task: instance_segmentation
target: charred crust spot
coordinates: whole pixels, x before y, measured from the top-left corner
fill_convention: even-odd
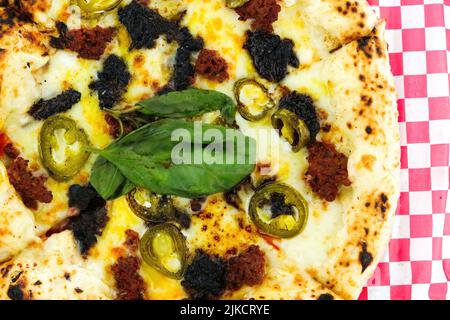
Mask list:
[[[97,92],[101,108],[112,108],[121,98],[121,97],[129,83],[131,78],[130,72],[128,71],[126,63],[122,59],[115,55],[110,55],[104,62],[102,71],[98,73],[98,79],[90,84],[89,88]]]
[[[362,250],[359,255],[359,260],[362,267],[362,273],[366,270],[369,265],[373,262],[373,257],[371,253],[367,251],[367,245],[366,243],[362,243]]]
[[[366,126],[365,131],[368,135],[372,134],[373,131],[371,127],[370,126]]]
[[[111,268],[116,283],[117,293],[117,300],[143,300],[146,288],[145,283],[142,277],[139,273],[141,262],[139,258],[135,256],[130,256],[126,257],[120,257],[117,261]]]
[[[86,186],[72,185],[69,190],[69,206],[78,208],[80,213],[76,216],[71,218],[67,227],[72,230],[75,238],[79,244],[80,252],[84,255],[86,255],[91,247],[97,243],[97,236],[100,236],[109,219],[105,207],[106,203],[91,185]]]
[[[320,130],[320,126],[319,119],[314,103],[311,97],[307,95],[298,93],[294,91],[282,97],[278,107],[286,109],[294,113],[301,119],[304,121],[310,132],[311,139],[314,141],[316,136]]]
[[[252,21],[251,27],[256,30],[259,30],[267,32],[272,32],[273,30],[272,24],[278,20],[278,15],[281,10],[281,6],[277,2],[277,0],[250,0],[242,6],[235,9],[239,16],[239,20],[245,21],[251,19]]]
[[[175,38],[178,31],[178,26],[174,23],[164,18],[156,11],[148,8],[140,4],[136,1],[132,1],[129,5],[119,9],[119,20],[126,28],[132,40],[131,49],[139,49],[146,48],[150,49],[154,47],[156,39],[161,35],[166,34],[169,40],[173,40]]]
[[[318,298],[317,300],[334,300],[334,299],[333,295],[332,295],[328,293],[324,293],[326,294],[321,294]]]
[[[237,256],[230,258],[227,263],[226,282],[227,289],[232,290],[239,290],[243,285],[253,286],[262,284],[265,274],[265,254],[258,246],[253,245]]]
[[[7,296],[12,300],[25,300],[25,295],[21,284],[16,284],[18,285],[10,285],[7,291]]]
[[[67,26],[62,22],[58,22],[56,26],[59,33],[59,38],[53,37],[50,40],[50,45],[55,48],[60,49],[67,49],[78,53],[78,57],[86,59],[99,60],[103,54],[108,44],[112,39],[116,32],[115,28],[104,28],[97,26],[91,29],[84,29],[68,30]]]
[[[297,69],[300,65],[299,60],[294,51],[294,43],[288,39],[282,39],[277,35],[261,31],[248,31],[244,48],[248,50],[253,62],[253,64],[260,75],[267,80],[274,82],[280,82],[287,74],[289,65]]]
[[[351,185],[348,175],[347,166],[348,158],[343,154],[338,152],[332,144],[321,142],[316,142],[308,146],[308,150],[309,154],[307,158],[309,163],[309,167],[305,175],[307,181],[314,192],[327,201],[331,202],[335,200],[338,194],[339,188],[340,185],[349,186]]]
[[[28,208],[36,210],[38,206],[38,202],[49,203],[53,200],[53,194],[46,188],[45,183],[48,177],[42,176],[35,176],[29,171],[28,166],[29,161],[18,156],[7,169],[9,179],[11,183],[21,197],[23,202]]]
[[[191,263],[187,268],[184,277],[184,279],[181,283],[183,287],[192,299],[198,300],[199,299],[213,299],[222,295],[225,289],[225,278],[226,266],[224,260],[217,256],[211,255],[201,250],[197,250]]]
[[[32,284],[35,286],[39,286],[43,283],[39,280],[34,283]]]
[[[55,114],[62,113],[67,111],[72,108],[72,106],[79,102],[81,98],[81,93],[72,89],[70,89],[63,92],[55,97],[48,100],[40,100],[32,106],[28,113],[30,115],[37,120],[44,120]]]
[[[201,75],[209,80],[214,81],[221,83],[229,79],[229,76],[227,71],[228,67],[228,64],[225,59],[221,57],[217,51],[213,50],[203,49],[200,53],[198,57],[196,62],[195,69],[196,73]]]
[[[78,294],[80,294],[84,292],[83,290],[78,287],[74,288],[74,291]]]

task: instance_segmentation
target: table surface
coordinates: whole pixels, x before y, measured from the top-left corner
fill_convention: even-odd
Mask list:
[[[378,266],[373,276],[361,293],[360,299],[450,299],[450,224],[449,173],[450,115],[449,90],[450,6],[450,0],[368,0],[381,17],[387,20],[387,28],[386,35],[389,46],[391,64],[398,93],[398,105],[401,136],[401,193],[393,229],[392,240],[384,257]]]

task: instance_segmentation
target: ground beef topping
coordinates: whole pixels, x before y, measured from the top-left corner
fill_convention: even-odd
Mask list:
[[[196,73],[199,74],[212,81],[216,81],[221,83],[229,79],[229,76],[227,71],[228,65],[225,59],[222,58],[217,51],[213,50],[203,49],[200,53],[196,62],[195,69]]]
[[[237,256],[230,258],[227,263],[226,280],[227,288],[231,290],[239,290],[243,285],[254,286],[262,283],[265,275],[265,255],[258,246],[253,245]]]
[[[168,84],[160,90],[159,94],[164,94],[173,91],[179,91],[184,90],[191,86],[194,82],[195,68],[191,61],[193,53],[199,51],[203,48],[204,44],[203,40],[200,38],[194,38],[187,28],[182,28],[177,36],[177,40],[179,47],[176,53],[172,76]]]
[[[15,159],[20,155],[20,151],[11,143],[7,143],[3,149],[4,154],[9,158],[11,159]]]
[[[277,35],[261,31],[251,32],[253,31],[247,31],[247,38],[244,47],[249,53],[252,58],[255,68],[262,77],[273,82],[280,82],[287,74],[289,65],[298,69],[300,63],[293,49],[294,45],[292,41],[288,39],[282,39]]]
[[[52,201],[53,197],[52,193],[46,188],[45,183],[48,177],[42,176],[33,176],[32,172],[28,169],[28,165],[29,161],[18,156],[7,169],[9,180],[21,197],[23,202],[28,208],[36,210],[38,206],[38,202],[49,203]]]
[[[107,211],[105,207],[106,203],[91,185],[86,186],[73,185],[69,189],[69,206],[79,210],[79,214],[71,218],[67,228],[72,230],[75,238],[79,244],[80,252],[84,255],[86,255],[91,247],[97,242],[97,236],[100,236],[108,220]]]
[[[309,167],[306,173],[306,179],[313,191],[318,194],[321,198],[331,202],[336,199],[340,185],[349,186],[351,185],[348,175],[347,166],[348,158],[343,154],[338,152],[332,144],[320,142],[316,142],[308,146],[309,154],[307,158],[309,162]]]
[[[117,293],[117,300],[143,300],[146,287],[144,281],[142,277],[139,273],[141,262],[139,258],[135,256],[129,256],[125,257],[120,257],[117,261],[111,268],[116,283]]]
[[[164,18],[156,11],[142,5],[135,0],[128,5],[120,9],[119,10],[119,20],[126,28],[132,40],[131,49],[153,48],[155,46],[155,42],[158,37],[164,34],[167,36],[169,41],[174,40],[178,32],[178,26],[174,23]]]
[[[311,141],[315,141],[317,135],[320,130],[320,125],[318,116],[315,108],[314,103],[311,97],[307,95],[298,93],[294,91],[286,95],[281,99],[279,104],[279,108],[283,108],[295,113],[298,117],[304,121],[310,132]]]
[[[98,75],[98,79],[90,84],[89,88],[98,92],[99,99],[101,108],[112,108],[120,99],[130,81],[131,76],[124,61],[116,55],[110,55],[105,61],[103,65],[103,70]]]
[[[239,19],[245,21],[249,19],[253,19],[252,25],[252,29],[270,32],[274,31],[272,25],[278,19],[278,15],[281,9],[280,5],[277,2],[277,0],[251,0],[242,6],[235,9],[240,17]]]
[[[48,100],[40,100],[32,106],[28,113],[30,115],[37,120],[44,120],[55,114],[62,113],[67,111],[72,108],[72,106],[79,102],[81,98],[81,93],[72,89],[70,89],[63,92],[55,97]]]
[[[103,54],[108,44],[113,38],[116,32],[115,28],[104,28],[97,26],[91,29],[85,29],[87,28],[72,30],[68,30],[67,26],[63,23],[59,22],[56,25],[60,37],[52,37],[50,41],[51,46],[58,49],[67,49],[78,53],[78,57],[86,59],[99,60]]]
[[[225,289],[225,276],[226,266],[224,260],[217,256],[211,255],[201,250],[197,250],[196,254],[191,263],[187,268],[184,277],[184,279],[181,284],[192,299],[213,299],[222,295]]]

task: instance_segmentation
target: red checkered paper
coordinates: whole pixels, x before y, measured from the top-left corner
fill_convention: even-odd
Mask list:
[[[373,276],[361,293],[360,299],[450,299],[450,216],[449,179],[450,109],[449,96],[450,0],[369,0],[381,17],[387,20],[386,36],[389,44],[390,58],[398,94],[398,104],[401,139],[401,193],[389,248],[376,270]]]

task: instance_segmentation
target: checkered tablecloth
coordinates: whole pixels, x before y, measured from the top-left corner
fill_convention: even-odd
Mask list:
[[[450,207],[449,178],[450,112],[449,94],[450,0],[369,0],[381,17],[387,20],[387,30],[386,34],[389,45],[391,64],[398,93],[398,105],[401,136],[401,193],[389,249],[361,294],[360,299],[450,299]]]

